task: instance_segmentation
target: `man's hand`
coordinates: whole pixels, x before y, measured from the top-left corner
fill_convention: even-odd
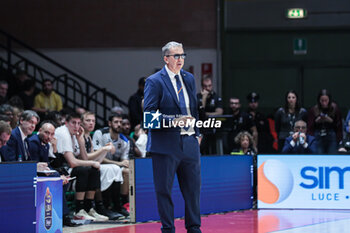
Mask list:
[[[45,162],[38,162],[37,165],[37,172],[47,171],[51,169],[49,168],[47,163]]]
[[[100,168],[100,163],[97,161],[92,161],[92,167],[93,167],[99,170]]]
[[[208,97],[209,93],[206,89],[202,89],[201,92],[202,98],[205,99]]]
[[[106,144],[105,145],[104,147],[108,146],[109,151],[111,154],[115,154],[116,153],[116,149],[112,142],[110,142]]]
[[[54,154],[55,153],[57,152],[57,138],[56,137],[52,137],[51,141],[50,142],[52,146]]]
[[[192,120],[196,119],[190,116],[183,116],[179,118],[175,118],[174,121],[177,125],[177,126],[181,125],[186,126],[188,125],[185,123],[189,122],[189,124]]]
[[[113,142],[110,142],[108,143],[104,146],[102,148],[104,151],[109,152],[114,148],[115,149],[112,143]]]
[[[78,140],[83,140],[84,142],[84,134],[85,132],[83,127],[81,126],[80,126],[76,136]]]
[[[129,166],[129,160],[124,160],[120,162],[120,166],[123,167],[124,167],[128,168]]]
[[[64,186],[66,184],[69,183],[69,180],[67,179],[71,178],[69,176],[61,175],[60,178],[62,179],[63,183]]]
[[[295,132],[292,136],[293,141],[296,143],[299,137],[299,132]]]

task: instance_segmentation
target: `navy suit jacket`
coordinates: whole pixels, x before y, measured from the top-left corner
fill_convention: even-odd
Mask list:
[[[25,161],[25,151],[21,135],[19,128],[19,126],[14,129],[13,129],[9,140],[6,145],[0,148],[0,151],[5,161],[17,161],[18,159],[18,155],[22,155],[22,160]],[[27,159],[27,161],[31,160],[30,155]]]
[[[296,144],[293,148],[290,143],[292,141],[292,137],[291,136],[287,138],[286,138],[284,146],[282,150],[282,153],[295,154],[315,154],[317,153],[317,149],[315,137],[314,137],[310,135],[306,135],[306,142],[308,143],[308,147],[306,148],[305,149],[302,145],[298,145]]]
[[[45,144],[43,145],[40,139],[38,134],[34,135],[28,139],[28,145],[30,154],[33,161],[42,162],[47,162],[49,161],[48,157],[49,149],[49,144]]]
[[[147,78],[146,80],[144,92],[144,112],[151,112],[159,110],[160,113],[170,116],[181,115],[181,110],[172,82],[164,66],[161,70]],[[162,128],[160,129],[152,129],[148,131],[147,152],[161,154],[171,154],[181,152],[180,143],[180,128]],[[195,80],[192,74],[181,69],[180,73],[187,91],[189,98],[191,115],[198,120],[197,99],[196,93]],[[196,136],[199,136],[198,128],[195,128]]]

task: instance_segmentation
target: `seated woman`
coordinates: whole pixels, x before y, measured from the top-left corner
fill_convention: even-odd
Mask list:
[[[235,143],[239,145],[241,147],[231,152],[231,155],[256,155],[256,152],[253,147],[253,139],[252,135],[249,132],[245,131],[241,131],[235,138]]]

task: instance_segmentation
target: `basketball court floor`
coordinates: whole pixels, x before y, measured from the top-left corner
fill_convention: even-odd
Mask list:
[[[219,214],[214,214],[206,216],[202,216],[202,233],[261,233],[270,232],[293,233],[335,233],[350,232],[350,210],[297,210],[275,209],[273,210],[262,209],[258,210],[248,210],[231,212]],[[101,233],[160,233],[160,222],[139,223],[135,224],[109,222],[111,223],[94,223],[72,228],[66,227],[62,229],[64,233],[72,232]],[[176,233],[186,233],[183,219],[178,219],[175,221]]]

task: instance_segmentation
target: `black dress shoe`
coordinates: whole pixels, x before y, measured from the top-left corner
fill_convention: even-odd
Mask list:
[[[67,215],[63,217],[63,226],[64,226],[74,227],[79,226],[83,224],[78,224],[74,222],[73,222],[72,218],[68,215]]]

